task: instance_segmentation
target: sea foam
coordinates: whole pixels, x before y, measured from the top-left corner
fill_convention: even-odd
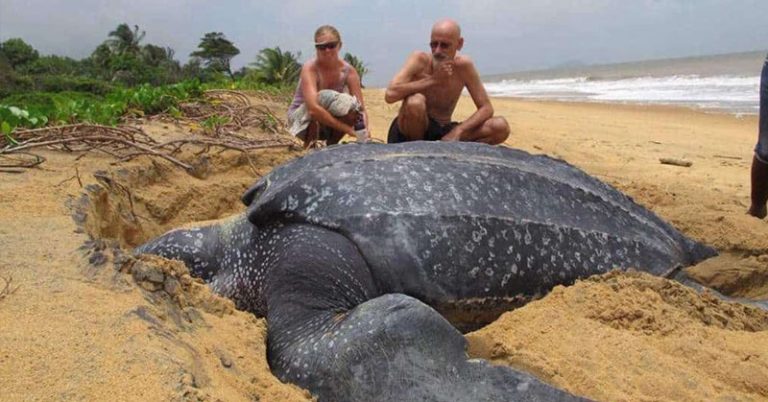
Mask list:
[[[757,114],[759,106],[759,76],[718,76],[674,75],[657,77],[648,76],[619,79],[596,79],[588,77],[579,77],[529,80],[507,79],[496,82],[486,82],[485,87],[490,96],[530,98],[569,101],[678,105],[715,110],[738,114]]]

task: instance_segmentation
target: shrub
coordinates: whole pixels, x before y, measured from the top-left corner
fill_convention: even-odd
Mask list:
[[[36,90],[46,92],[58,92],[69,91],[86,92],[98,95],[105,95],[113,90],[112,86],[103,81],[84,77],[77,77],[61,75],[49,75],[45,74],[43,75],[34,76],[34,86]]]

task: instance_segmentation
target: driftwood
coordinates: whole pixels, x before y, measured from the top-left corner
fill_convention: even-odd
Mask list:
[[[742,157],[738,156],[724,155],[715,154],[717,155],[713,155],[713,157],[718,158],[725,159],[742,160]]]
[[[119,161],[127,161],[142,155],[163,159],[193,175],[198,174],[194,165],[178,159],[178,155],[184,147],[196,149],[196,155],[225,150],[235,150],[245,154],[251,167],[256,169],[247,152],[257,149],[277,147],[299,147],[295,138],[288,134],[284,123],[265,105],[252,106],[247,96],[235,91],[215,90],[204,93],[210,102],[202,104],[193,104],[185,106],[192,116],[182,118],[203,127],[205,120],[217,115],[219,124],[213,124],[216,129],[204,131],[202,136],[193,136],[160,144],[138,127],[127,125],[113,127],[86,123],[19,130],[14,131],[15,145],[0,137],[0,173],[17,173],[43,163],[46,158],[29,152],[33,149],[44,148],[80,154],[79,158],[94,150],[108,155]],[[237,133],[247,127],[257,127],[264,133],[256,137]]]
[[[690,161],[680,159],[670,158],[660,158],[659,160],[661,164],[676,165],[674,166],[688,167],[692,166],[692,162]]]
[[[178,105],[184,116],[178,119],[194,123],[203,127],[203,133],[211,136],[218,137],[222,135],[231,135],[248,127],[255,127],[266,133],[275,134],[288,134],[286,125],[266,104],[252,105],[247,96],[238,91],[220,90],[208,90],[203,95],[208,99],[208,103],[189,103]],[[208,122],[213,126],[205,126]]]

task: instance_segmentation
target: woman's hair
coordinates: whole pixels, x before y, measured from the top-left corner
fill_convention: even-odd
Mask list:
[[[339,33],[337,29],[334,27],[330,25],[324,25],[319,27],[316,31],[314,37],[316,42],[318,37],[324,34],[330,34],[334,36],[335,36],[336,40],[340,42],[341,42],[341,38]]]

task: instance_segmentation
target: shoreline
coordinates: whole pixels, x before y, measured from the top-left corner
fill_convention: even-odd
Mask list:
[[[619,105],[643,107],[677,108],[682,109],[695,111],[710,114],[719,114],[733,116],[739,118],[759,115],[759,111],[750,112],[740,111],[735,111],[730,109],[713,107],[703,107],[689,104],[679,103],[649,103],[626,101],[612,101],[592,100],[594,101],[580,99],[575,100],[544,98],[505,96],[489,96],[493,103],[496,99],[503,100],[508,100],[524,102],[540,102],[588,104],[611,105]]]
[[[504,96],[496,96],[488,95],[492,103],[495,107],[497,102],[507,102],[539,104],[557,104],[581,106],[593,105],[607,107],[625,107],[631,109],[673,110],[697,112],[707,114],[730,116],[739,119],[752,117],[756,118],[760,113],[735,112],[720,108],[711,108],[697,107],[693,105],[677,104],[648,103],[624,101],[602,101],[598,100],[592,101],[580,99],[574,100],[547,98]],[[363,90],[367,105],[370,96],[379,96],[379,92],[383,103],[383,94],[386,88],[367,88]],[[459,106],[463,103],[461,99],[467,99],[471,105],[471,99],[468,94],[464,93],[460,97]],[[465,116],[458,105],[455,114]],[[755,130],[755,141],[757,133]],[[394,104],[399,106],[399,102]]]

